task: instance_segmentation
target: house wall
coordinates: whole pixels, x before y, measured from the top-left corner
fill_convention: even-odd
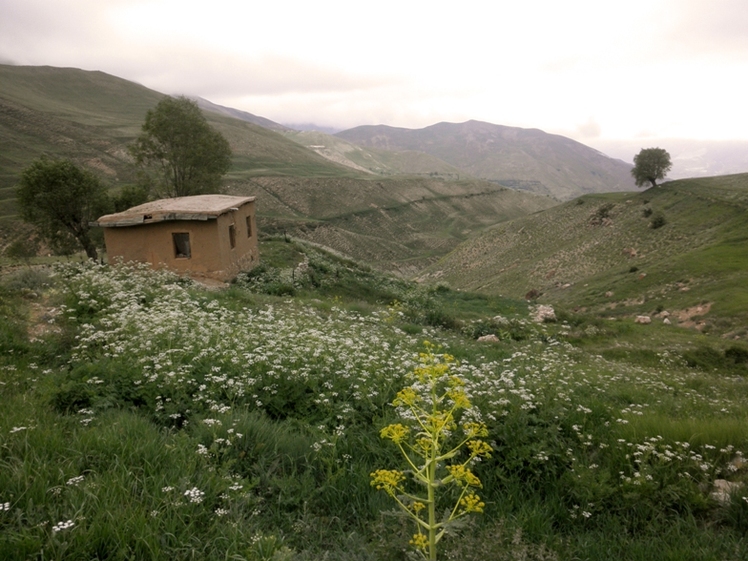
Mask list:
[[[216,219],[204,221],[195,220],[167,221],[123,227],[104,227],[105,240],[109,262],[118,260],[150,263],[153,267],[165,267],[175,271],[195,274],[228,281],[239,272],[253,267],[259,260],[254,202],[250,202],[235,211],[230,211],[221,215]],[[172,233],[189,233],[191,254],[189,258],[176,258]],[[229,229],[232,224],[235,229],[235,247],[231,249]],[[247,237],[246,218],[251,220],[252,236]]]
[[[220,258],[225,278],[233,278],[238,272],[252,268],[259,261],[256,220],[254,210],[254,201],[242,206],[239,210],[226,213],[218,217],[216,221],[217,225],[218,247],[220,251]],[[235,232],[235,247],[231,249],[229,227],[234,224]],[[251,222],[251,236],[248,236],[246,220],[248,217]]]

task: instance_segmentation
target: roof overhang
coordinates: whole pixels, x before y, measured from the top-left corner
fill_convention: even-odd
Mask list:
[[[102,216],[97,221],[89,223],[91,226],[108,227],[126,227],[170,221],[204,221],[213,220],[226,213],[236,211],[244,205],[255,201],[255,197],[239,197],[223,195],[197,195],[197,196],[168,199],[162,199],[134,207],[122,212]]]

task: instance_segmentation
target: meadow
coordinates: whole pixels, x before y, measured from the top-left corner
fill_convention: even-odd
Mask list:
[[[480,479],[484,512],[451,529],[440,545],[440,559],[511,559],[736,560],[748,557],[748,469],[744,454],[748,454],[748,349],[736,343],[677,328],[587,317],[557,311],[556,322],[537,323],[527,302],[452,291],[443,286],[420,286],[385,276],[310,246],[275,241],[265,243],[264,266],[223,290],[211,290],[171,274],[134,267],[70,263],[45,269],[24,269],[5,277],[0,288],[0,558],[5,559],[293,559],[400,560],[417,555],[408,543],[414,531],[387,495],[371,486],[372,471],[405,466],[394,444],[379,437],[379,430],[399,420],[393,402],[398,391],[417,384],[412,375],[426,341],[455,358],[449,374],[462,380],[493,452],[471,468]],[[716,480],[730,481],[729,493],[714,493]],[[477,342],[478,336],[496,334],[496,342]]]

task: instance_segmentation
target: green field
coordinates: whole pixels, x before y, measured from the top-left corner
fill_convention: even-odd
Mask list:
[[[0,344],[0,546],[3,559],[407,559],[414,528],[396,515],[394,502],[369,484],[372,471],[402,467],[402,459],[392,443],[378,438],[379,429],[399,419],[391,403],[398,391],[414,382],[410,376],[426,339],[457,358],[451,373],[462,379],[487,429],[493,457],[473,465],[486,510],[450,532],[440,544],[439,559],[738,560],[748,555],[748,494],[743,486],[725,496],[713,495],[715,481],[746,482],[748,346],[685,329],[602,320],[558,310],[556,323],[536,323],[525,301],[430,287],[388,277],[323,250],[281,239],[262,242],[263,265],[219,292],[167,274],[73,263],[51,269],[20,269],[3,277]],[[496,334],[497,343],[478,343],[477,336]]]
[[[729,336],[744,337],[748,310],[745,287],[748,282],[748,214],[748,174],[673,181],[639,193],[588,195],[543,212],[498,225],[466,242],[455,251],[429,268],[422,278],[442,280],[455,287],[520,297],[533,289],[542,294],[538,301],[561,303],[565,306],[596,313],[601,317],[618,318],[644,314],[654,316],[664,311],[679,319],[673,321],[694,324],[702,321],[698,328]],[[658,215],[664,217],[664,225],[653,229],[651,220]],[[700,306],[709,306],[705,313],[698,312]]]

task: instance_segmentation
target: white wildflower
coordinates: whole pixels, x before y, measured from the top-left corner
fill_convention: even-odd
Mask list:
[[[66,485],[71,486],[78,486],[84,480],[84,476],[82,474],[81,476],[77,476],[70,479],[66,482]]]
[[[51,532],[56,533],[65,530],[74,526],[74,522],[72,520],[68,520],[66,521],[62,521],[54,525]]]
[[[188,497],[189,501],[192,503],[198,504],[202,502],[205,494],[204,492],[195,487],[184,492],[184,496]]]

